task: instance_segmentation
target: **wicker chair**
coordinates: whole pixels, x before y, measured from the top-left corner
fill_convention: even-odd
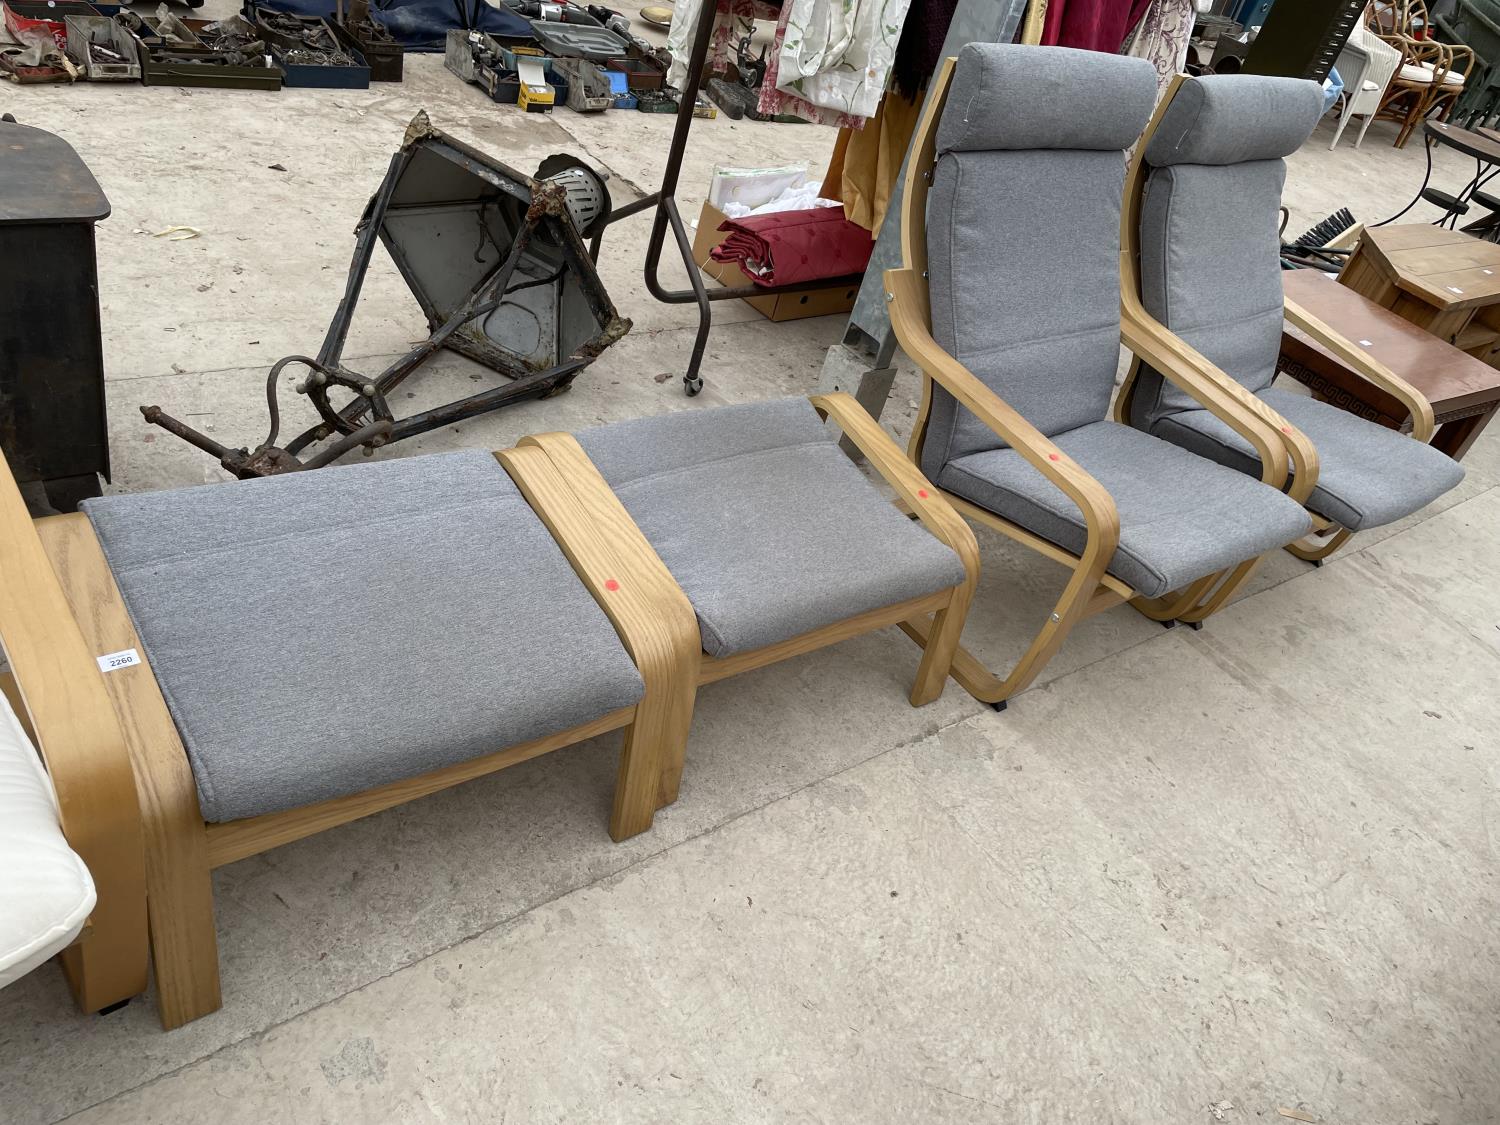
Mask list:
[[[1394,147],[1404,147],[1412,133],[1423,120],[1435,115],[1441,120],[1447,120],[1465,89],[1475,65],[1475,54],[1469,47],[1459,44],[1446,44],[1430,38],[1429,30],[1433,25],[1423,0],[1393,0],[1372,5],[1375,33],[1383,41],[1401,51],[1402,62],[1391,81],[1376,117],[1398,121],[1401,126]]]

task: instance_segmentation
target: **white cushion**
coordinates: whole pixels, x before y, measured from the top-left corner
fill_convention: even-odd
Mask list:
[[[62,833],[54,790],[41,762],[4,695],[0,693],[0,905],[0,988],[30,972],[75,940],[96,902],[94,884],[82,860],[70,849]]]
[[[1380,90],[1380,85],[1372,80],[1365,80],[1362,84],[1362,89],[1367,92],[1372,92]]]
[[[1433,64],[1404,64],[1401,68],[1399,76],[1403,80],[1419,83],[1432,83],[1435,71]],[[1464,76],[1456,72],[1448,72],[1443,79],[1443,85],[1457,86],[1461,87],[1464,83]]]

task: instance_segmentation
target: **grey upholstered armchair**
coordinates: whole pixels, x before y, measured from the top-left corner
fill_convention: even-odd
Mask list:
[[[1158,621],[1200,620],[1223,602],[1259,558],[1312,530],[1306,514],[1282,492],[1287,456],[1272,414],[1226,378],[1176,366],[1167,336],[1131,331],[1125,342],[1157,366],[1197,387],[1227,424],[1263,452],[1263,484],[1107,418],[1123,334],[1118,281],[1124,150],[1135,142],[1156,101],[1155,72],[1142,60],[1062,48],[969,44],[944,70],[932,91],[911,151],[903,215],[903,269],[886,273],[893,324],[902,345],[926,375],[924,401],[909,452],[960,512],[1068,566],[1074,575],[1023,659],[1003,682],[963,653],[954,674],[973,695],[998,706],[1030,683],[1078,620],[1126,600]]]
[[[1190,350],[1237,381],[1308,439],[1317,454],[1317,473],[1296,466],[1289,492],[1314,514],[1320,535],[1290,548],[1301,557],[1320,561],[1355,531],[1392,522],[1420,509],[1461,481],[1464,470],[1449,457],[1425,443],[1432,433],[1432,409],[1422,396],[1361,348],[1343,339],[1283,298],[1279,257],[1278,217],[1287,156],[1305,141],[1322,111],[1318,85],[1294,79],[1238,75],[1188,79],[1173,86],[1152,130],[1139,148],[1126,195],[1140,252],[1125,274],[1127,291],[1137,283],[1144,313],[1174,333]],[[1407,403],[1413,420],[1411,438],[1302,394],[1273,386],[1284,318],[1332,347],[1353,369]],[[1256,450],[1189,394],[1185,394],[1148,365],[1139,366],[1118,399],[1119,415],[1141,430],[1246,473],[1261,472]]]

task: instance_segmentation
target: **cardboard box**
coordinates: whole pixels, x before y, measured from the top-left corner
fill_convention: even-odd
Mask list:
[[[848,312],[853,308],[860,284],[854,280],[850,285],[830,288],[805,288],[761,296],[745,298],[747,303],[769,319],[776,322]],[[727,238],[727,234],[718,230],[727,217],[711,204],[704,203],[693,244],[693,257],[707,278],[733,288],[747,283],[748,279],[736,262],[714,262],[709,253]]]

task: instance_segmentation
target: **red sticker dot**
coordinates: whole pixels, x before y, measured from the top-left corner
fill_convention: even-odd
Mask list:
[[[617,591],[620,587],[618,581],[610,577],[604,584],[606,589],[612,592]]]
[[[929,493],[924,489],[920,489],[916,492],[918,497],[924,499],[928,497]]]
[[[1060,455],[1055,453],[1049,455],[1049,459],[1055,462],[1060,460]]]
[[[1284,426],[1280,428],[1282,433],[1290,435],[1292,431],[1289,426]]]

